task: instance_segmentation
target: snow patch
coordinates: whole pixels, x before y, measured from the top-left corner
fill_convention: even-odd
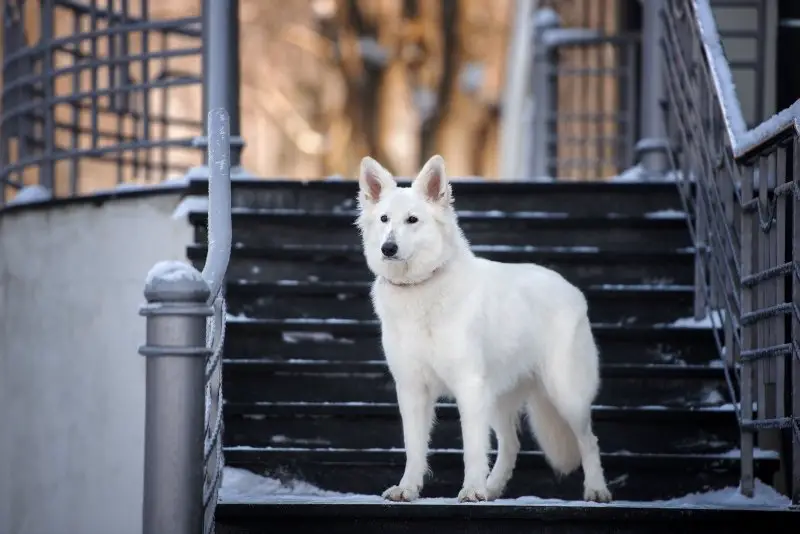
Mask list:
[[[208,212],[209,202],[208,197],[204,195],[191,195],[182,199],[173,212],[172,219],[182,219],[187,217],[190,212]]]
[[[689,328],[721,328],[724,323],[725,315],[724,310],[713,310],[700,320],[693,317],[680,318],[671,323],[660,323],[653,326],[660,327]]]
[[[188,183],[187,176],[182,175],[169,178],[163,181],[150,183],[134,182],[126,182],[118,184],[114,187],[110,188],[99,189],[85,196],[100,195],[104,195],[122,192],[131,192],[166,189],[178,189],[185,188]]]
[[[618,175],[608,179],[609,182],[618,183],[645,182],[649,183],[656,182],[660,183],[667,182],[673,182],[680,181],[682,175],[680,171],[669,171],[661,175],[651,175],[647,174],[644,168],[640,163],[624,171]]]
[[[204,282],[204,280],[201,273],[191,266],[183,262],[172,260],[167,260],[156,263],[147,274],[145,283],[148,287],[157,280],[170,282],[181,280]]]
[[[683,211],[671,209],[666,210],[661,210],[647,213],[643,216],[648,219],[685,219],[687,214]]]
[[[52,199],[52,195],[49,189],[37,184],[23,187],[16,195],[14,198],[7,202],[6,206],[30,204],[48,201]]]
[[[219,503],[231,503],[254,504],[267,502],[276,503],[381,504],[390,505],[378,495],[362,495],[324,490],[306,482],[289,480],[285,481],[259,475],[240,468],[225,467],[219,494]],[[744,497],[736,486],[707,492],[694,493],[668,500],[646,502],[618,501],[606,504],[527,497],[515,499],[500,499],[490,504],[514,506],[526,505],[573,506],[579,507],[596,506],[629,506],[663,508],[756,508],[785,509],[791,505],[791,500],[763,482],[756,480],[754,498]],[[456,503],[456,498],[422,498],[414,504],[424,505],[451,504]]]

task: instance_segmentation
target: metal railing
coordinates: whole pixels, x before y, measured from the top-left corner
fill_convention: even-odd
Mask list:
[[[203,163],[203,153],[195,139],[203,135],[202,64],[205,48],[203,16],[158,19],[152,16],[159,6],[147,0],[5,0],[2,9],[4,32],[0,110],[0,208],[24,186],[40,185],[54,197],[67,197],[130,182],[144,184],[182,176],[191,168]],[[230,105],[225,107],[231,113],[233,134],[238,135],[238,106]],[[234,97],[238,98],[238,70],[230,80],[236,86]],[[238,54],[238,43],[230,43],[231,53]],[[236,6],[225,0],[224,6]]]
[[[225,303],[221,290],[231,251],[230,132],[229,115],[223,109],[209,112],[209,132],[208,157],[211,174],[209,192],[209,252],[202,274],[186,263],[170,261],[157,263],[147,276],[145,295],[147,302],[141,312],[147,319],[147,340],[139,352],[147,357],[146,372],[145,450],[143,532],[149,534],[195,534],[202,531],[207,534],[214,531],[214,512],[223,469],[221,356],[225,330]]]
[[[2,7],[4,30],[0,116],[0,209],[23,187],[38,186],[51,197],[73,196],[132,182],[142,184],[161,182],[172,175],[209,179],[209,252],[202,274],[184,263],[166,262],[154,266],[145,283],[147,339],[140,352],[147,357],[143,531],[148,534],[213,533],[215,508],[223,471],[221,357],[225,328],[223,283],[231,251],[231,173],[243,173],[240,167],[239,106],[238,0],[196,0],[199,16],[159,19],[152,14],[159,6],[147,0],[37,0],[6,0]]]
[[[634,164],[638,114],[637,106],[640,35],[635,33],[606,35],[596,30],[580,28],[563,28],[555,11],[546,7],[535,14],[533,84],[535,107],[533,115],[533,147],[527,167],[533,176],[569,179],[603,179],[617,174]]]
[[[779,452],[783,463],[778,486],[785,486],[795,504],[800,504],[800,298],[800,212],[796,202],[800,197],[800,102],[748,131],[708,0],[665,0],[661,16],[663,27],[660,58],[667,90],[666,129],[671,143],[670,158],[688,214],[696,252],[696,315],[708,317],[716,328],[717,344],[725,364],[726,378],[741,430],[741,493],[753,496],[755,447]]]

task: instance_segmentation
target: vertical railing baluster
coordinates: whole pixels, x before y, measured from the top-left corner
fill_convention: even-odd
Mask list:
[[[241,153],[244,147],[244,143],[241,137],[239,45],[239,0],[203,0],[203,33],[204,37],[203,60],[204,69],[203,76],[203,98],[205,114],[214,109],[226,109],[230,117],[230,127],[231,167],[233,175],[245,175],[241,168]],[[195,176],[199,173],[206,177],[207,170],[201,169],[197,171],[190,171],[190,175]],[[203,145],[207,140],[203,138],[197,140],[196,144]]]
[[[786,181],[787,153],[788,147],[784,145],[778,148],[775,156],[776,226],[771,243],[771,253],[773,257],[775,267],[785,264],[787,218],[786,205],[791,195],[776,196],[785,185]],[[771,400],[773,404],[774,417],[781,418],[786,416],[785,404],[786,396],[785,382],[786,366],[786,355],[781,354],[772,359],[772,375],[774,382],[774,393]],[[783,312],[772,318],[772,337],[771,346],[782,346],[786,341],[785,321],[786,316]],[[775,305],[787,302],[785,285],[786,275],[782,274],[774,278],[773,291]],[[781,433],[778,429],[775,433],[776,442],[774,451],[781,452]]]
[[[792,452],[791,480],[792,484],[791,493],[793,505],[800,505],[800,424],[796,418],[800,417],[800,346],[800,317],[798,313],[800,309],[800,257],[800,205],[794,196],[790,195],[792,210],[791,247],[790,258],[792,262],[791,281],[792,294],[791,301],[793,307],[791,317],[791,351],[789,355],[791,368],[791,415],[795,418],[791,432]],[[800,135],[793,138],[792,179],[795,187],[800,186]]]
[[[756,273],[763,273],[771,267],[770,246],[771,220],[773,216],[771,211],[770,188],[773,154],[759,156],[758,163],[758,208],[754,214],[759,225],[756,232],[758,265],[756,269]],[[774,394],[771,377],[772,358],[760,358],[754,366],[756,370],[754,377],[756,381],[757,397],[757,418],[761,420],[774,418],[773,401]],[[771,280],[764,279],[759,281],[755,287],[756,293],[756,310],[765,310],[774,304],[771,299]],[[755,324],[757,335],[757,347],[764,348],[772,346],[771,339],[771,321],[767,316],[757,320]],[[774,449],[774,430],[770,429],[759,430],[757,437],[759,448],[764,449]]]
[[[533,177],[538,178],[549,176],[556,177],[550,164],[550,155],[551,143],[554,139],[550,126],[550,119],[554,113],[555,92],[551,77],[555,75],[556,67],[552,57],[558,52],[546,43],[546,33],[560,27],[560,19],[553,9],[541,9],[535,13],[534,34],[535,41],[532,73],[533,79],[533,99],[534,103],[532,143],[532,149],[530,153],[530,162],[527,167],[531,170]]]
[[[740,459],[741,476],[740,485],[740,490],[743,495],[752,497],[754,490],[754,467],[753,463],[754,433],[748,428],[742,427],[740,433],[741,452]],[[753,248],[754,226],[752,214],[742,213],[740,218],[741,230],[741,275],[744,278],[754,273],[753,264],[755,257]],[[753,419],[752,394],[753,386],[753,365],[747,360],[741,362],[740,407],[741,423],[750,423]],[[753,288],[743,285],[741,289],[742,317],[754,310]],[[753,199],[753,171],[751,167],[742,181],[742,203],[746,204]],[[742,325],[742,351],[748,351],[756,348],[752,325]]]
[[[735,288],[719,287],[723,308],[727,311],[724,323],[725,327],[724,338],[725,356],[724,360],[725,364],[730,370],[734,369],[734,365],[738,364],[740,348],[734,337],[739,317],[730,312],[731,308],[727,303],[730,297],[733,301],[738,295],[729,295],[728,292]],[[720,186],[720,193],[724,203],[725,224],[727,228],[735,228],[734,190],[732,186],[733,176],[728,176],[725,166],[721,165],[714,171]],[[726,249],[713,252],[721,255],[726,267],[737,258],[730,258]]]
[[[664,0],[649,0],[642,3],[641,87],[640,106],[640,138],[635,149],[647,177],[663,174],[668,168],[666,130],[663,118],[663,107],[665,100],[662,72],[658,61],[652,60],[659,55],[663,32],[661,14],[665,5]]]

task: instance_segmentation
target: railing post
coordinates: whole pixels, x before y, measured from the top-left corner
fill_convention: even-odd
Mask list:
[[[145,456],[144,473],[143,534],[199,534],[203,528],[204,427],[205,410],[206,360],[210,353],[206,343],[206,319],[214,312],[209,304],[210,289],[200,273],[191,266],[178,262],[160,262],[153,267],[148,275],[144,294],[148,303],[139,311],[146,319],[146,344],[138,350],[146,359]]]
[[[247,177],[251,176],[241,167],[241,153],[245,146],[241,133],[239,43],[239,0],[202,0],[203,33],[203,99],[205,123],[205,131],[208,132],[210,125],[207,118],[212,110],[223,109],[228,112],[230,124],[230,171],[233,178]],[[209,163],[206,158],[204,165],[190,169],[187,178],[209,179]],[[205,135],[194,139],[194,147],[207,147],[209,140]]]
[[[642,2],[643,18],[641,62],[640,138],[635,147],[636,157],[643,167],[645,178],[661,175],[668,170],[668,155],[669,145],[667,138],[663,112],[665,101],[664,84],[662,78],[662,69],[660,60],[663,25],[661,18],[665,0],[648,0]]]
[[[550,118],[555,112],[555,107],[557,92],[557,80],[555,73],[554,55],[557,51],[547,43],[546,34],[551,31],[560,27],[560,19],[556,12],[549,8],[537,10],[535,15],[534,34],[535,39],[533,65],[533,99],[534,103],[532,145],[530,153],[530,162],[527,167],[534,178],[555,177],[556,172],[555,166],[550,164],[551,143],[555,129],[550,127]]]

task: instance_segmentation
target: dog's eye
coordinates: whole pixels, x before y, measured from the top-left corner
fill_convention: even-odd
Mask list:
[[[380,217],[380,221],[383,223],[387,223],[389,219],[387,215],[386,216],[385,214]]]
[[[408,217],[406,222],[410,224],[413,224],[418,222],[418,218],[417,217],[412,215]]]

